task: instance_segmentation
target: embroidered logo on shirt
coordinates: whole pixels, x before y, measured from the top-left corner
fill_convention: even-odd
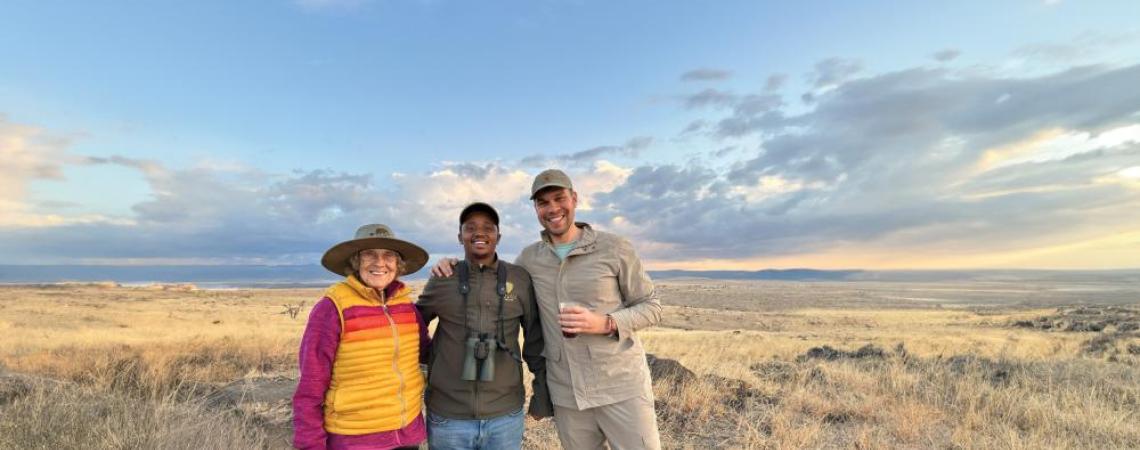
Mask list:
[[[517,296],[514,295],[513,290],[513,283],[507,280],[506,285],[506,294],[504,297],[504,302],[512,302],[517,301]]]

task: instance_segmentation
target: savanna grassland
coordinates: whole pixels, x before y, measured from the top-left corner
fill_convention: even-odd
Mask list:
[[[650,354],[663,444],[675,448],[1140,448],[1140,288],[1133,283],[1086,284],[993,282],[931,283],[806,283],[691,280],[657,283],[665,309],[663,324],[640,333]],[[289,448],[290,398],[296,376],[295,351],[308,310],[321,293],[315,289],[199,290],[189,286],[127,287],[91,285],[7,286],[0,290],[0,448]],[[526,448],[558,448],[550,420],[527,423]],[[302,306],[294,319],[286,306]]]

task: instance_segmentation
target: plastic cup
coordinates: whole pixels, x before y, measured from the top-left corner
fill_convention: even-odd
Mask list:
[[[583,307],[585,306],[577,302],[559,302],[559,309],[560,313],[567,308],[572,307]],[[576,333],[568,332],[562,329],[562,334],[565,338],[570,339],[575,338],[579,335]]]

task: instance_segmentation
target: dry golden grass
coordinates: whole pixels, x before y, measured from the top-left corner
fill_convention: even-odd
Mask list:
[[[162,396],[143,396],[74,385],[32,381],[29,391],[23,393],[19,399],[1,408],[5,418],[0,419],[0,448],[15,449],[67,449],[71,448],[128,449],[195,449],[264,448],[269,444],[267,433],[251,420],[209,407],[201,400],[180,400],[173,394]]]
[[[1012,327],[1013,322],[1055,313],[1057,308],[955,305],[906,307],[863,301],[845,309],[839,300],[809,304],[801,308],[712,309],[693,295],[700,287],[688,282],[679,287],[666,284],[666,304],[666,325],[640,333],[649,352],[679,362],[693,374],[661,377],[654,381],[663,443],[669,448],[1140,448],[1140,356],[1129,352],[1140,345],[1135,333],[1076,333]],[[0,448],[283,448],[288,446],[288,405],[280,400],[252,407],[217,401],[225,386],[233,381],[296,377],[295,351],[308,309],[319,296],[320,290],[168,290],[76,285],[63,287],[3,288],[0,303],[0,409]],[[885,351],[880,357],[825,359],[803,358],[811,348],[826,346],[851,351],[868,344]],[[552,423],[528,421],[525,448],[559,448]],[[794,297],[818,287],[783,285],[778,288]],[[734,283],[733,303],[742,305],[749,286]],[[304,300],[308,305],[296,320],[281,312]],[[1100,353],[1087,351],[1089,340],[1112,337]],[[855,289],[864,300],[882,294],[861,284]],[[891,296],[906,287],[886,286]]]

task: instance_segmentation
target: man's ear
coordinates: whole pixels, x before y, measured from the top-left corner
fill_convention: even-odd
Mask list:
[[[457,240],[462,246],[463,242],[462,233],[458,233],[457,236]]]

